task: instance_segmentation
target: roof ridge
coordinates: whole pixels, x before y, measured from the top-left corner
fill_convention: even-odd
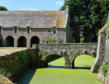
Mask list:
[[[1,12],[32,12],[30,11],[35,12],[63,12],[63,10],[11,10],[7,11],[0,11]]]

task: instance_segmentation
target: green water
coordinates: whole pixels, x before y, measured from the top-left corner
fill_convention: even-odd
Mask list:
[[[19,84],[102,84],[101,82],[97,80],[97,74],[95,74],[91,73],[88,69],[66,69],[62,68],[64,67],[64,62],[65,64],[64,58],[60,58],[60,59],[54,61],[50,63],[49,64],[49,68],[38,69],[34,72],[36,73],[33,73],[34,71],[33,72],[31,71],[26,75],[22,78],[21,79],[23,80],[19,80]],[[94,58],[90,56],[84,55],[79,57],[75,60],[75,66],[78,67],[89,67],[93,64],[94,60]],[[27,79],[28,81],[28,82],[26,81]],[[31,74],[32,72],[32,76]],[[50,68],[51,67],[53,68]]]

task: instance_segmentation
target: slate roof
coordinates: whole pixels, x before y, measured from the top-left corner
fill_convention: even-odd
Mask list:
[[[7,27],[5,28],[10,27],[8,28],[12,27],[16,27],[14,26],[21,28],[25,28],[29,26],[29,27],[34,28],[53,28],[55,26],[58,28],[64,28],[66,25],[67,17],[65,13],[65,11],[0,11],[0,26],[3,27]]]

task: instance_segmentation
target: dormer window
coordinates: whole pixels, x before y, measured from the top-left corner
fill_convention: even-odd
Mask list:
[[[56,34],[56,27],[53,27],[53,34]]]
[[[18,30],[17,27],[14,27],[14,33],[17,33]]]
[[[27,27],[27,34],[30,34],[30,27]]]

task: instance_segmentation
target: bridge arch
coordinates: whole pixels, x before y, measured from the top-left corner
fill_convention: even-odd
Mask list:
[[[30,41],[31,45],[31,48],[33,44],[39,44],[40,43],[40,39],[36,36],[33,36]]]
[[[72,68],[77,69],[90,69],[92,64],[93,64],[93,63],[95,59],[95,57],[87,54],[83,54],[83,55],[76,56],[73,60],[72,63]]]
[[[73,51],[74,52],[69,54],[72,56],[73,56],[71,63],[72,61],[72,68],[75,68],[75,60],[80,56],[85,55],[90,56],[95,58],[96,56],[96,51],[92,50],[88,49],[90,50],[83,49],[79,49],[81,50],[77,49]]]
[[[97,44],[95,43],[80,43],[82,44],[77,43],[74,43],[70,44],[45,44],[35,45],[37,46],[36,49],[38,47],[41,53],[40,54],[41,57],[44,61],[48,55],[52,54],[56,54],[64,57],[65,61],[65,68],[73,68],[73,66],[72,65],[75,60],[77,56],[86,54],[92,56],[96,56],[95,52],[96,54]]]
[[[27,41],[25,37],[24,36],[20,36],[22,37],[19,37],[17,43],[18,43],[18,47],[26,47],[27,45]]]
[[[14,47],[14,38],[11,36],[7,36],[6,39],[6,46],[9,47]]]

